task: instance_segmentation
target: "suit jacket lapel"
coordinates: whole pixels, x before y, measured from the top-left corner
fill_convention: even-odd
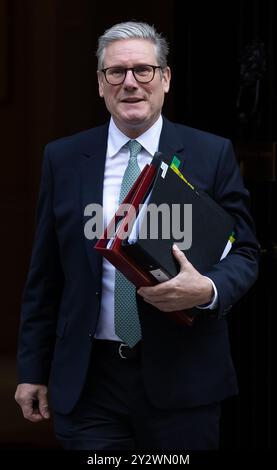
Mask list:
[[[173,155],[175,155],[179,158],[181,162],[180,167],[180,171],[182,171],[182,168],[185,162],[184,146],[177,132],[174,124],[165,118],[163,116],[163,125],[160,138],[159,149],[164,155],[164,160],[169,164],[171,163]]]
[[[90,216],[85,216],[84,213],[85,208],[90,204],[98,204],[102,206],[103,194],[103,185],[105,164],[107,144],[108,124],[99,128],[95,134],[84,147],[84,150],[81,156],[82,180],[82,201],[83,229],[90,218]],[[102,256],[93,248],[97,240],[96,238],[92,240],[88,239],[84,235],[87,252],[92,271],[99,289],[101,289],[102,265]]]

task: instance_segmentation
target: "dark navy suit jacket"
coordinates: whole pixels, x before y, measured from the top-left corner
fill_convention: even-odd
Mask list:
[[[108,124],[48,144],[45,153],[37,215],[37,227],[29,274],[24,292],[18,353],[18,370],[20,383],[50,384],[51,399],[54,410],[61,413],[69,413],[76,403],[84,386],[91,353],[92,340],[98,319],[101,299],[101,273],[102,259],[93,247],[95,242],[84,238],[84,225],[88,219],[84,215],[84,208],[91,203],[102,203],[103,180],[107,142]],[[217,401],[237,393],[237,381],[230,354],[227,324],[225,314],[253,284],[257,276],[258,245],[253,232],[253,226],[248,208],[249,202],[248,193],[243,185],[230,140],[164,120],[159,149],[166,155],[178,155],[182,163],[180,169],[193,184],[207,192],[228,211],[232,214],[236,221],[236,241],[230,254],[205,274],[213,280],[218,290],[218,307],[212,317],[207,310],[199,312],[192,327],[180,326],[137,296],[142,332],[142,368],[146,391],[152,404],[165,409],[197,406]]]

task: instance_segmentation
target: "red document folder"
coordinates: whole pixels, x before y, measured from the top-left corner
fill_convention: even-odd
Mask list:
[[[158,160],[156,162],[146,165],[119,208],[99,239],[95,245],[94,248],[109,261],[120,271],[124,274],[126,278],[138,288],[142,286],[149,286],[156,285],[157,281],[148,273],[143,270],[132,258],[125,253],[122,243],[124,233],[128,224],[133,224],[134,220],[134,208],[138,214],[139,206],[144,200],[153,182],[157,172],[157,164]],[[193,321],[193,317],[184,312],[177,311],[173,312],[163,312],[180,324],[192,325]],[[122,204],[128,204],[132,205],[132,210],[127,211],[122,217]],[[113,233],[114,228],[121,219],[118,229]],[[111,242],[111,237],[113,238]]]

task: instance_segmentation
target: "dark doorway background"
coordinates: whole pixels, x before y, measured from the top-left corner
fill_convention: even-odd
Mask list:
[[[135,6],[127,1],[97,5],[91,0],[1,0],[1,13],[5,16],[4,55],[3,60],[5,81],[1,82],[0,106],[1,134],[1,231],[2,261],[1,265],[2,335],[0,344],[2,369],[0,397],[3,414],[0,441],[3,448],[51,448],[57,445],[52,436],[51,424],[35,426],[24,421],[12,398],[16,385],[15,370],[15,356],[21,297],[29,261],[34,231],[35,211],[43,148],[48,141],[104,122],[108,117],[97,90],[95,52],[97,37],[107,28],[116,22],[132,19],[146,21],[155,25],[168,39],[171,45],[169,61],[173,74],[171,91],[167,97],[164,114],[170,119],[230,138],[235,145],[243,176],[252,197],[252,209],[261,246],[261,268],[259,280],[247,295],[233,310],[229,317],[231,343],[241,391],[240,396],[224,402],[222,417],[222,449],[270,449],[272,445],[272,381],[274,362],[273,314],[276,309],[273,296],[276,273],[276,233],[274,223],[276,208],[276,89],[277,40],[276,25],[276,6],[274,1],[253,0],[217,2],[160,1],[156,2],[141,1]],[[258,70],[258,99],[253,113],[253,104],[257,89],[257,76],[244,82],[241,77],[241,57],[247,46],[254,43],[262,45],[265,65]],[[238,106],[239,90],[243,98]]]

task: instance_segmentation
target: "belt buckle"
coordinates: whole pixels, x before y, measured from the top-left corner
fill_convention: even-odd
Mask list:
[[[123,359],[127,359],[127,356],[124,356],[122,348],[125,347],[129,348],[128,347],[128,345],[124,343],[121,343],[119,346],[118,350],[119,356]]]

